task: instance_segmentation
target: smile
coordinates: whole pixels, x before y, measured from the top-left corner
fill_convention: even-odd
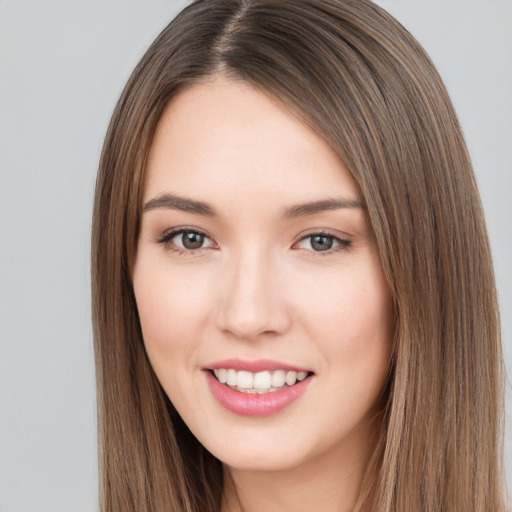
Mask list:
[[[298,382],[302,381],[308,376],[308,372],[304,371],[297,372],[280,369],[272,371],[267,370],[255,373],[243,370],[238,370],[231,368],[221,368],[213,370],[215,377],[221,384],[225,384],[236,391],[252,394],[261,394],[278,391],[293,386]]]
[[[315,375],[314,373],[303,368],[290,366],[276,361],[262,360],[250,362],[237,359],[233,359],[213,364],[203,368],[208,386],[213,396],[219,404],[230,412],[238,415],[250,417],[266,417],[277,413],[290,406],[306,392]]]

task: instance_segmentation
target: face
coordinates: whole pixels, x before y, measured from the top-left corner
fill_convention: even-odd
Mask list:
[[[196,437],[211,452],[230,467],[272,470],[291,468],[331,454],[362,453],[369,440],[372,416],[388,372],[392,332],[392,306],[373,240],[351,176],[325,141],[266,95],[248,85],[218,79],[190,87],[172,100],[162,115],[150,151],[144,195],[144,206],[133,281],[146,350],[153,368],[168,397]]]

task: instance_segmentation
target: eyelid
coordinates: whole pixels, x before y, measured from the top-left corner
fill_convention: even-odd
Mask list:
[[[316,256],[328,255],[341,250],[346,250],[350,249],[352,242],[348,237],[342,238],[339,233],[335,233],[329,230],[323,229],[317,229],[301,235],[300,236],[297,241],[292,244],[292,248],[296,248],[299,243],[310,238],[317,236],[321,236],[334,239],[336,243],[335,246],[324,251],[316,251],[312,249],[302,249],[312,253]]]
[[[195,255],[198,252],[208,249],[217,249],[218,245],[215,240],[204,231],[198,228],[190,226],[182,226],[173,228],[166,231],[160,236],[155,239],[155,242],[163,246],[169,251],[189,256]],[[178,235],[183,234],[184,233],[192,233],[204,236],[207,239],[211,241],[211,245],[206,247],[201,247],[197,249],[186,249],[171,243],[171,240]]]
[[[155,239],[155,242],[163,246],[167,250],[176,253],[188,256],[192,256],[207,249],[219,249],[217,242],[203,230],[192,226],[180,226],[166,231],[161,235]],[[306,233],[301,234],[296,241],[292,244],[291,248],[297,250],[301,249],[309,252],[315,256],[325,256],[341,250],[349,250],[352,242],[349,238],[345,238],[339,233],[324,229],[314,229]],[[194,249],[187,249],[170,242],[173,238],[184,233],[194,233],[203,236],[211,242],[211,245]],[[311,249],[296,247],[303,241],[316,236],[326,237],[333,239],[335,243],[334,246],[323,251],[317,251],[312,248]]]

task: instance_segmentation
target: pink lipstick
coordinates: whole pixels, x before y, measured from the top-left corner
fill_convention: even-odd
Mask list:
[[[312,379],[313,373],[308,369],[276,361],[268,360],[249,361],[238,359],[230,359],[216,362],[203,368],[208,385],[213,395],[222,406],[235,414],[252,417],[263,417],[278,413],[296,401],[307,389]]]

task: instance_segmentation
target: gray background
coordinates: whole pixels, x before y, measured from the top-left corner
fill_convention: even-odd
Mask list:
[[[132,69],[148,45],[185,2],[166,0],[0,0],[0,405],[0,512],[91,512],[97,510],[95,432],[94,374],[89,299],[89,253],[90,219],[95,175],[101,144],[114,104]],[[411,0],[379,0],[381,4],[405,24],[427,49],[446,81],[462,123],[473,158],[488,221],[501,302],[506,363],[512,372],[512,216],[509,208],[512,183],[512,0],[451,1]],[[512,398],[508,384],[506,446],[507,480],[512,482]]]

